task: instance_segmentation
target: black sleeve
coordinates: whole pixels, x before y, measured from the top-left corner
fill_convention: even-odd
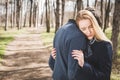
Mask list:
[[[50,67],[53,72],[54,69],[55,59],[52,59],[54,58],[50,55],[48,64],[49,64]]]
[[[112,63],[112,56],[113,52],[112,51],[112,47],[110,43],[106,43],[108,44],[101,45],[99,48],[99,49],[98,53],[95,53],[99,55],[98,56],[99,61],[97,66],[99,66],[99,68],[96,68],[96,66],[94,66],[86,62],[85,63],[83,67],[84,68],[80,68],[86,73],[86,76],[90,76],[91,79],[89,80],[110,80],[111,69]]]
[[[86,39],[83,37],[75,37],[77,38],[72,38],[70,41],[68,46],[69,46],[68,60],[68,76],[69,80],[74,80],[76,75],[77,75],[77,71],[79,68],[78,69],[78,64],[77,60],[75,60],[72,56],[71,52],[73,51],[71,50],[85,50],[86,46]]]
[[[53,58],[50,53],[49,61],[48,62],[49,66],[53,72],[54,69],[55,59],[53,59]],[[56,34],[54,37],[53,44],[53,48],[55,48],[55,44]]]

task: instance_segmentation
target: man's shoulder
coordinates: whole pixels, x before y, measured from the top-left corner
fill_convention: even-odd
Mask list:
[[[70,38],[76,37],[83,36],[83,34],[79,29],[75,21],[71,20],[66,23],[66,24],[59,28],[59,31],[58,29],[57,33],[59,36],[60,34]]]
[[[76,31],[76,32],[80,31],[76,23],[71,21],[68,21],[66,24],[61,27],[61,29],[62,29],[68,32],[72,32]]]

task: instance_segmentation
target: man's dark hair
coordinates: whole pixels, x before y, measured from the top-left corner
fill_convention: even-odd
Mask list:
[[[84,9],[87,10],[91,12],[93,14],[97,21],[100,27],[102,27],[102,23],[100,17],[96,14],[96,10],[94,8],[88,7]]]

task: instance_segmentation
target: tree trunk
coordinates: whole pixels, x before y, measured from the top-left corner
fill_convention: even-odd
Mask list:
[[[76,5],[77,3],[77,14],[82,8],[83,1],[81,0],[77,0]]]
[[[40,24],[42,25],[43,21],[44,12],[42,12],[41,15],[41,20]]]
[[[120,0],[115,0],[115,7],[113,17],[113,22],[112,35],[111,39],[113,43],[113,59],[116,60],[117,60],[117,55],[118,51],[117,53],[118,47],[118,38],[120,31],[120,5],[119,7],[120,3]]]
[[[27,26],[26,25],[27,13],[27,11],[29,0],[27,0],[26,3],[25,8],[26,6],[25,11],[26,9],[24,17],[24,22],[23,27]]]
[[[13,28],[13,19],[14,21],[13,16],[13,3],[11,3],[11,28]]]
[[[60,5],[59,0],[56,0],[56,4],[55,17],[56,18],[55,22],[56,20],[55,24],[56,22],[55,29],[55,34],[58,29],[60,25],[59,21],[60,23],[60,15],[59,17],[60,8],[59,10]]]
[[[96,9],[98,1],[99,0],[95,0],[95,4],[94,6]]]
[[[19,22],[20,24],[19,23],[20,27],[21,29],[23,25],[23,3],[24,5],[23,0],[20,0],[20,20]]]
[[[100,7],[101,13],[101,28],[103,28],[103,23],[104,25],[103,21],[104,23],[104,19],[103,16],[104,18],[103,11],[103,6],[104,8],[103,4],[103,0],[101,0],[101,9]]]
[[[52,23],[51,27],[54,28],[55,26],[55,8],[54,3],[55,5],[54,0],[51,0],[51,5],[52,3],[51,10],[53,10],[51,13],[51,25]]]
[[[9,0],[7,0],[5,4],[6,6],[6,16],[5,27],[5,31],[7,31],[8,27],[8,8]]]
[[[75,19],[76,12],[77,4],[75,4],[73,16],[73,19]]]
[[[32,12],[33,8],[33,0],[30,0],[31,4],[30,11],[29,23],[29,27],[32,27],[32,16],[33,10]]]
[[[46,0],[45,4],[46,8],[46,32],[50,32],[50,22],[49,18],[50,18],[48,14],[48,3],[49,5],[48,0]]]
[[[50,0],[48,0],[48,19],[49,23],[48,21],[49,25],[47,28],[48,28],[48,32],[50,32],[50,21],[51,19],[50,14],[51,16],[50,9]]]
[[[65,0],[62,0],[62,10],[61,21],[61,27],[63,25],[64,17],[64,10],[65,4]]]
[[[87,7],[89,7],[89,0],[87,0]]]
[[[17,4],[16,8],[17,6],[16,15],[17,17],[16,18],[17,28],[19,31],[19,14],[20,16],[19,11],[20,11],[19,8],[19,1],[17,0],[17,2],[16,6]]]
[[[40,7],[42,11],[43,10],[42,12],[41,10],[41,14],[40,17],[41,15],[40,19],[41,17],[40,21],[40,25],[44,24],[43,23],[43,19],[45,12],[44,10],[46,6],[45,7],[45,3],[44,6],[42,3]]]
[[[38,3],[34,2],[33,9],[33,24],[35,28],[36,26],[36,18],[37,8],[37,4]]]
[[[22,16],[23,12],[22,14],[22,6],[23,0],[18,0],[17,5],[17,18],[16,16],[17,20],[17,26],[18,30],[22,28],[23,23]]]
[[[18,31],[21,27],[20,23],[21,24],[22,24],[21,21],[21,12],[22,0],[18,0],[20,1],[17,1],[17,10],[16,15],[17,13],[16,22],[17,20],[17,25]]]
[[[14,17],[13,22],[13,27],[16,27],[16,11],[17,13],[16,9],[16,5],[17,1],[15,0],[14,1],[14,14],[13,19]]]
[[[104,33],[107,27],[108,27],[109,19],[110,7],[110,0],[108,2],[107,10],[106,8],[105,13],[105,21],[103,31]],[[107,0],[106,3],[107,5]]]
[[[36,0],[35,13],[36,11],[35,16],[35,27],[38,27],[38,20],[39,16],[38,11],[39,5],[38,7],[38,2]]]

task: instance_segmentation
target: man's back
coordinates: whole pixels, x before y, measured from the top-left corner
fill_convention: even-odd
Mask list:
[[[54,46],[56,49],[56,57],[53,73],[53,79],[56,80],[74,80],[75,76],[77,72],[77,68],[78,66],[77,61],[73,59],[71,54],[72,50],[76,49],[79,50],[81,50],[79,49],[85,50],[86,45],[86,41],[84,35],[81,33],[79,29],[75,23],[75,21],[71,20],[69,20],[69,22],[57,31],[57,32],[54,39]]]

